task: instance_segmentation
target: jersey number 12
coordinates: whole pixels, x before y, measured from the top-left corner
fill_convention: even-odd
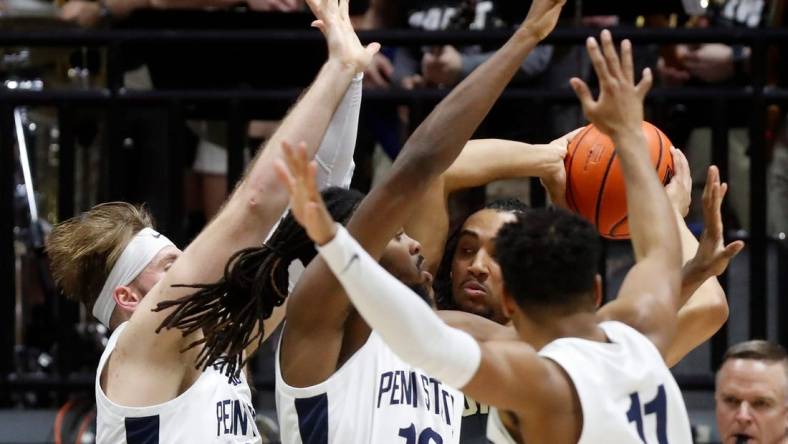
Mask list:
[[[643,412],[647,415],[652,414],[656,414],[656,428],[658,444],[668,444],[667,433],[667,403],[664,385],[659,385],[656,397],[646,404],[641,406],[640,396],[637,392],[630,394],[631,405],[627,413],[628,420],[635,423],[639,437],[646,444],[643,428]]]

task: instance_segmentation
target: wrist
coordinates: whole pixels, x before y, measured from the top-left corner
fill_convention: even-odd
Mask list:
[[[347,60],[343,60],[343,58],[335,55],[329,54],[328,60],[324,63],[323,68],[330,72],[336,73],[337,75],[346,76],[351,79],[359,73],[363,73],[364,69],[359,67],[357,64]]]
[[[521,44],[530,44],[535,47],[545,36],[541,36],[537,29],[535,29],[527,24],[524,24],[518,28],[515,32],[514,36],[514,40]]]
[[[685,285],[694,286],[706,281],[711,275],[699,265],[694,257],[686,262],[682,268],[682,281]]]
[[[639,124],[637,127],[632,127],[615,130],[610,136],[618,150],[622,148],[625,150],[630,150],[639,145],[646,146],[647,142],[642,130],[642,128]]]
[[[319,246],[323,246],[329,243],[336,238],[336,236],[338,229],[338,223],[332,223],[329,228],[315,236],[315,243]]]

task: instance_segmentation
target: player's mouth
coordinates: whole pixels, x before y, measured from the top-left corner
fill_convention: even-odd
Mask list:
[[[472,302],[480,302],[484,301],[489,292],[487,288],[483,285],[474,280],[466,282],[463,286],[463,290]]]
[[[419,255],[416,262],[416,266],[419,271],[423,271],[423,267],[422,269],[425,260],[424,256],[420,255]]]

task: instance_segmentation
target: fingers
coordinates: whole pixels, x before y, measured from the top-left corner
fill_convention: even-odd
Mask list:
[[[287,141],[282,141],[282,148],[285,163],[291,174],[296,180],[303,180],[303,178],[306,174],[306,169],[308,162],[306,150],[306,144],[302,142],[295,146],[290,145]]]
[[[742,251],[746,244],[740,240],[732,243],[726,246],[723,252],[723,256],[728,260],[730,260]]]
[[[349,10],[349,0],[340,0],[339,3],[339,11],[342,18],[346,23],[350,23]]]
[[[381,45],[377,42],[372,42],[365,47],[365,51],[371,56],[369,57],[373,56],[378,53],[381,48]],[[391,66],[390,61],[388,65],[390,67],[390,71],[393,72],[393,66]],[[387,77],[390,77],[391,73],[387,73]]]
[[[307,168],[305,180],[307,188],[308,193],[311,201],[316,201],[320,197],[318,188],[316,184],[317,170],[317,162],[313,160],[307,164]]]
[[[719,172],[716,166],[711,165],[707,173],[707,182],[703,194],[703,214],[707,232],[712,238],[721,239],[723,234],[721,214],[721,207],[723,198],[727,188],[727,184],[720,184],[719,177]]]
[[[613,42],[612,35],[609,30],[606,29],[601,32],[602,51],[609,72],[614,79],[623,79],[623,74],[621,70],[621,62],[617,53]]]
[[[595,38],[589,37],[586,42],[587,50],[593,66],[600,83],[600,86],[609,84],[611,77],[609,70],[608,70],[606,61]]]
[[[628,39],[624,39],[621,43],[621,67],[624,78],[628,84],[634,84],[634,66],[632,52],[632,44]]]
[[[322,33],[326,36],[326,27],[325,23],[321,20],[315,20],[311,23],[311,27],[317,28]]]
[[[582,104],[583,108],[593,107],[594,103],[594,99],[589,88],[586,83],[582,80],[576,77],[570,79],[570,84],[575,93]]]
[[[563,137],[567,142],[567,144],[572,142],[571,141],[586,127],[581,127],[571,131],[564,136]]]
[[[678,148],[672,147],[671,152],[673,156],[674,168],[674,178],[670,180],[672,181],[677,178],[691,185],[692,181],[688,161],[686,157]]]
[[[719,172],[716,166],[713,165],[709,167],[707,173],[706,184],[704,188],[703,196],[704,206],[706,208],[713,208],[715,205],[715,198],[720,186],[719,176]]]
[[[636,89],[638,95],[640,99],[646,98],[645,97],[651,88],[653,81],[653,77],[652,72],[650,68],[644,68],[641,81],[637,84]]]
[[[277,177],[288,189],[291,195],[296,187],[296,182],[284,161],[280,159],[275,159],[274,163],[274,167]]]

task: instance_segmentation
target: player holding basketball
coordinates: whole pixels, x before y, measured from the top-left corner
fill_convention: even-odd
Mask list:
[[[331,124],[319,154],[329,181],[339,185],[347,181],[352,160],[361,83],[360,76],[379,45],[362,46],[353,31],[347,13],[347,1],[311,0],[307,1],[319,20],[314,24],[322,30],[328,43],[329,57],[309,90],[290,112],[215,220],[182,252],[151,227],[151,220],[145,211],[126,203],[105,203],[55,227],[46,245],[55,277],[65,293],[82,301],[113,333],[98,366],[96,384],[97,442],[251,442],[259,440],[249,386],[242,374],[229,379],[219,368],[195,368],[195,362],[211,344],[202,344],[200,330],[185,336],[180,330],[156,330],[171,310],[151,311],[158,303],[194,292],[190,289],[176,288],[172,284],[201,282],[220,278],[229,257],[239,249],[260,245],[287,205],[287,192],[275,177],[271,163],[280,155],[283,140],[304,140],[313,152]],[[260,311],[256,331],[245,344],[248,353],[281,321],[285,308],[271,305]],[[196,342],[196,347],[180,352]]]
[[[617,299],[596,312],[601,283],[595,271],[599,250],[598,234],[588,222],[562,210],[533,210],[529,216],[506,225],[498,235],[495,254],[501,265],[505,282],[504,303],[519,334],[519,339],[479,341],[442,323],[431,309],[415,302],[411,292],[377,265],[344,230],[332,224],[313,193],[301,192],[290,177],[291,207],[320,247],[320,253],[342,282],[358,311],[402,358],[478,399],[516,413],[521,437],[525,442],[608,442],[627,443],[654,442],[691,442],[688,417],[677,386],[663,360],[675,333],[677,312],[685,301],[681,296],[681,243],[671,207],[649,161],[641,129],[642,101],[651,83],[650,71],[637,86],[634,82],[630,42],[622,42],[622,60],[618,58],[609,31],[602,34],[602,52],[593,38],[586,44],[601,85],[601,95],[595,102],[585,84],[574,78],[572,83],[590,120],[615,140],[625,173],[630,225],[637,262],[624,281]],[[706,205],[717,212],[725,187],[716,182],[710,187]],[[726,253],[742,248],[738,243],[724,248]]]
[[[459,440],[460,419],[463,406],[461,394],[422,370],[405,363],[391,351],[352,308],[342,288],[320,259],[311,262],[289,298],[287,316],[277,357],[277,407],[283,443],[315,442],[360,443],[436,442],[455,443]],[[503,47],[452,91],[411,136],[386,179],[365,198],[348,223],[348,228],[389,270],[411,286],[429,287],[432,278],[422,271],[419,245],[403,233],[402,226],[416,207],[424,191],[454,160],[527,55],[555,26],[564,0],[535,0],[532,4],[527,18]]]

